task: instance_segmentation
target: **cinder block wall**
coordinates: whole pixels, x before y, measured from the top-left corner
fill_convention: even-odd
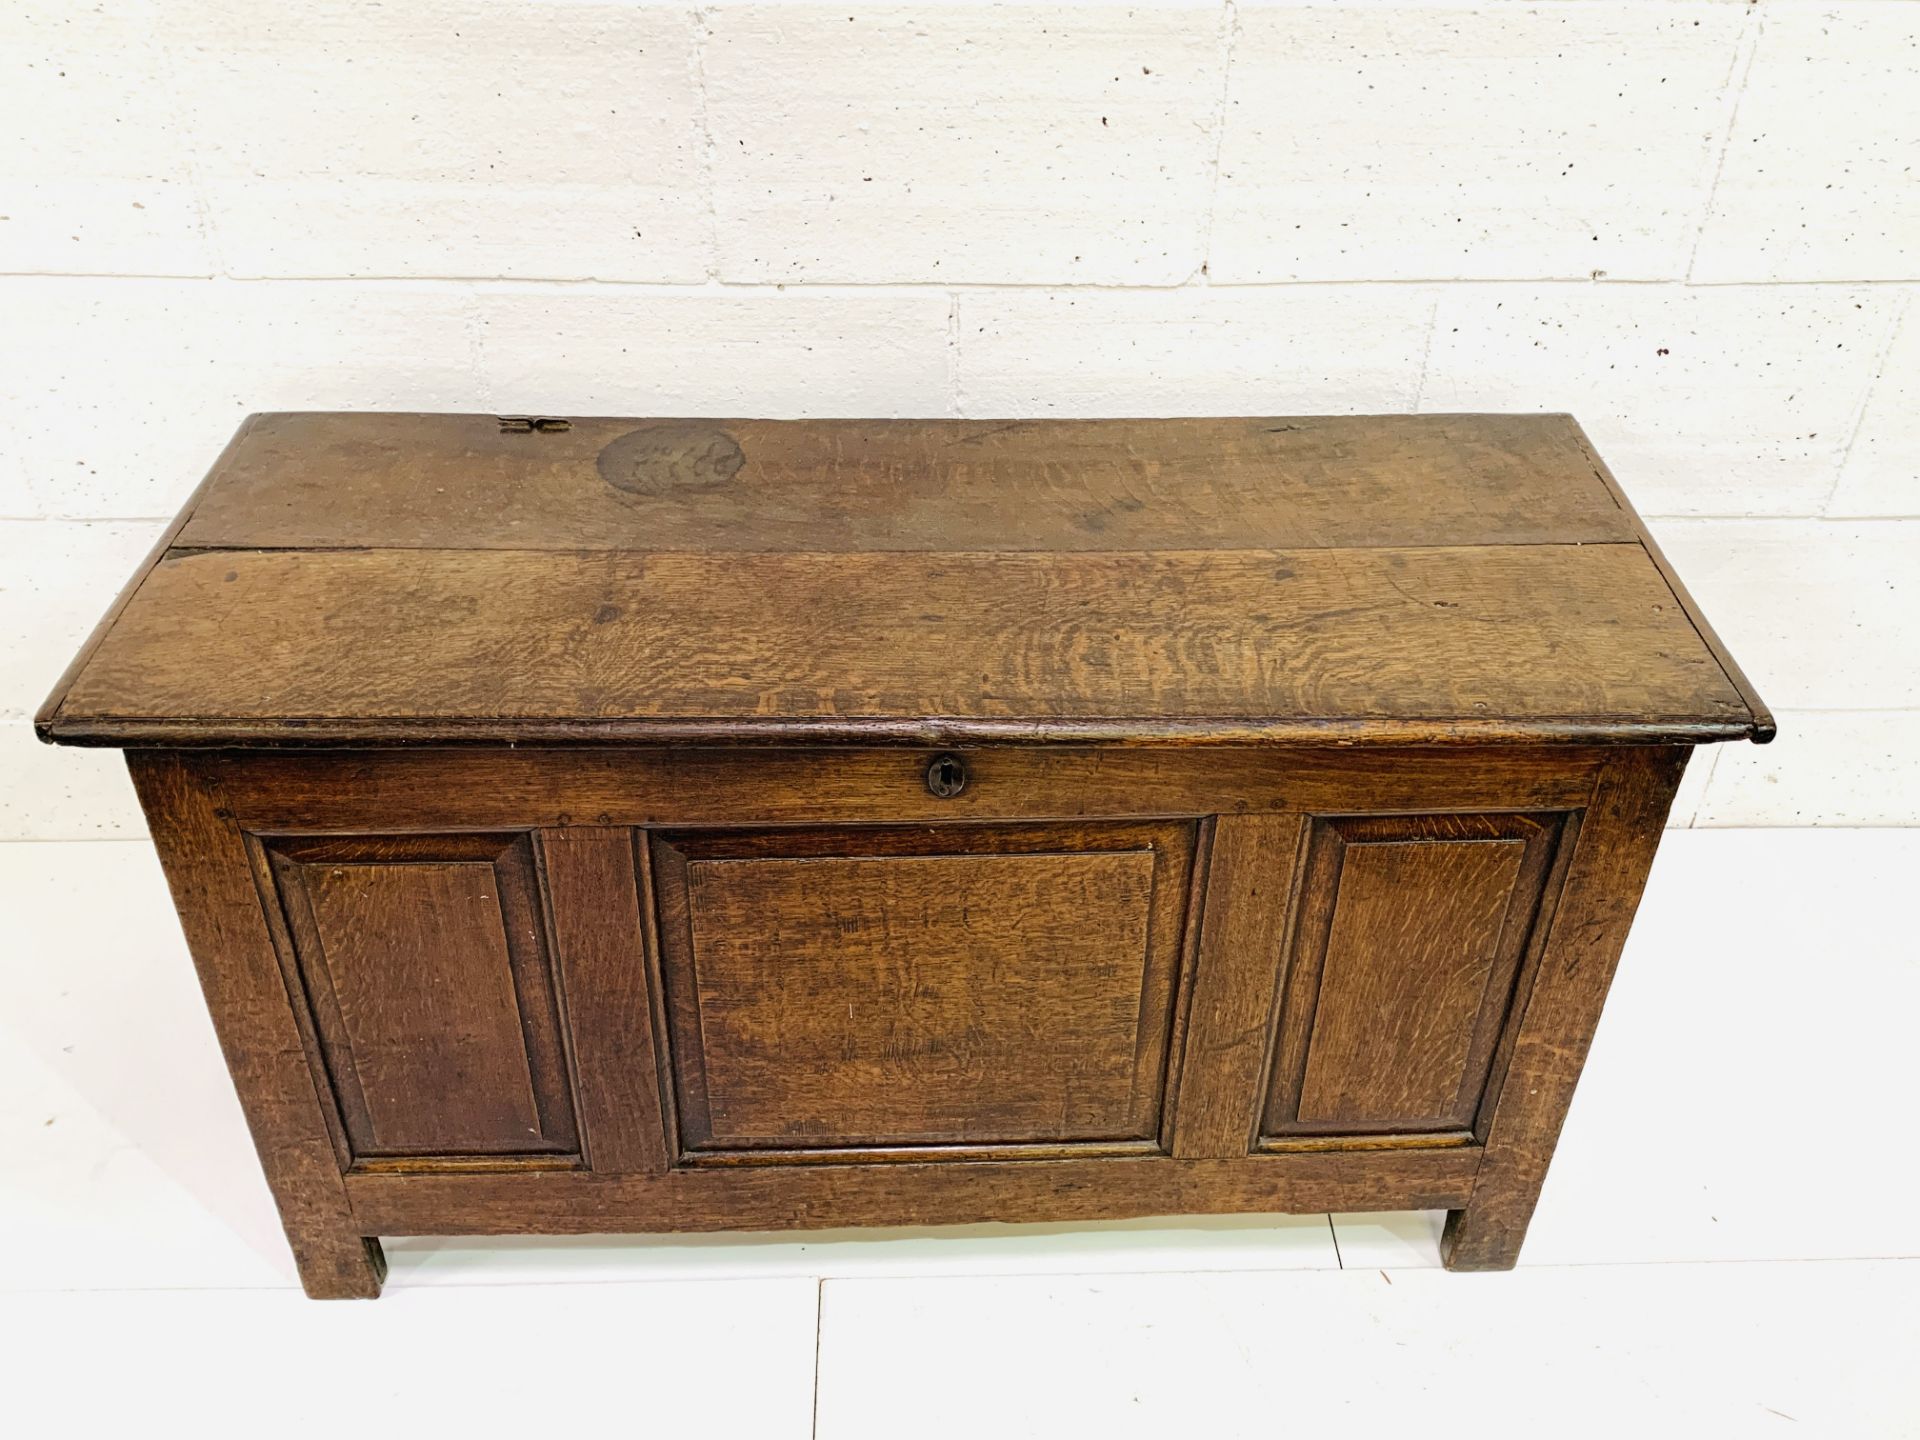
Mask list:
[[[560,1],[11,0],[0,13],[0,837],[70,838],[141,833],[117,757],[38,748],[26,720],[69,653],[245,411],[339,406],[604,413],[981,416],[1566,408],[1581,416],[1782,721],[1777,745],[1709,751],[1695,763],[1675,824],[1920,824],[1920,0],[1551,0],[1511,3],[668,6]]]

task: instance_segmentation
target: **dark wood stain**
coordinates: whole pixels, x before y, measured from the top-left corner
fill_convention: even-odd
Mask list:
[[[724,429],[709,425],[668,422],[638,427],[608,443],[596,456],[596,469],[609,485],[622,492],[649,498],[670,497],[683,492],[705,492],[731,481],[746,461],[738,441]]]

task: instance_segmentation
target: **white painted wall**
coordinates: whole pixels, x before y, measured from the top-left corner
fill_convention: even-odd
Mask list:
[[[1562,408],[1579,414],[1781,720],[1776,745],[1709,750],[1694,765],[1676,824],[1920,824],[1920,0],[1630,0],[1461,3],[667,6],[561,0],[304,0],[0,0],[0,837],[139,834],[117,757],[38,748],[25,722],[73,647],[247,410],[349,406],[562,412],[972,416]]]

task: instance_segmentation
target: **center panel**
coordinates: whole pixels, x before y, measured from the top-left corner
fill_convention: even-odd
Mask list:
[[[683,1163],[763,1163],[1157,1152],[1196,827],[1188,821],[658,833],[649,840]]]

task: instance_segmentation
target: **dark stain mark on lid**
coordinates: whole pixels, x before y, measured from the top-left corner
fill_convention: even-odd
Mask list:
[[[616,438],[600,451],[596,465],[605,482],[624,492],[644,496],[662,496],[715,489],[731,480],[744,464],[744,454],[733,436],[716,426],[695,422],[665,422],[643,426]]]

